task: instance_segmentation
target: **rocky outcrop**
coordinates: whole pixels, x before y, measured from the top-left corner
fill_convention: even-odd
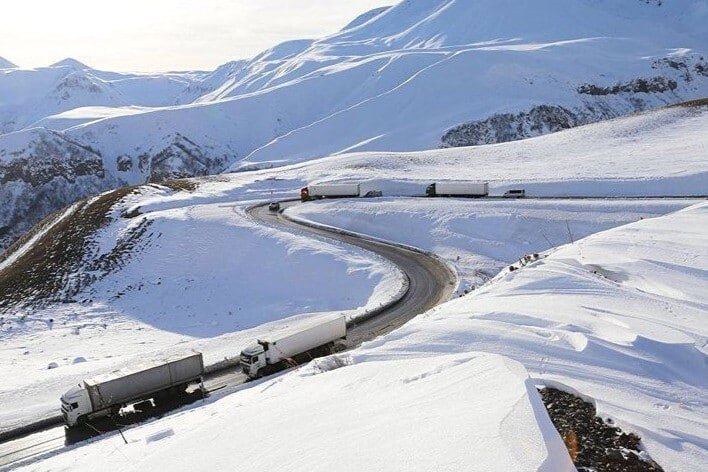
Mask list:
[[[0,207],[0,249],[5,248],[25,231],[49,214],[84,197],[104,191],[119,185],[119,181],[106,173],[102,158],[94,152],[67,140],[58,133],[42,129],[36,129],[5,136],[0,151],[0,199],[3,203]]]
[[[446,132],[442,138],[443,147],[457,147],[507,142],[541,135],[566,129],[590,122],[590,117],[560,106],[548,105],[539,105],[525,112],[497,114],[483,120],[478,120],[460,125]]]
[[[177,133],[169,145],[154,155],[142,154],[138,159],[141,170],[149,175],[148,181],[153,182],[214,174],[223,171],[228,162],[227,156],[213,156],[210,149],[202,147],[181,134]]]
[[[690,95],[695,86],[705,87],[708,74],[708,65],[702,56],[691,55],[683,57],[667,57],[654,60],[651,67],[658,74],[650,77],[642,77],[611,84],[584,83],[576,86],[577,104],[573,106],[552,104],[539,105],[520,112],[495,114],[490,117],[461,124],[446,131],[441,138],[442,147],[459,147],[499,143],[529,138],[631,113],[643,111],[653,107],[680,102],[682,94]]]
[[[202,176],[220,172],[228,165],[227,156],[218,155],[215,151],[207,146],[201,146],[177,132],[167,146],[156,152],[141,154],[137,156],[121,155],[115,161],[115,165],[107,165],[100,152],[71,140],[61,133],[40,128],[0,136],[0,202],[0,254],[22,234],[49,214],[84,198],[121,186],[179,179],[187,177]]]
[[[584,84],[578,87],[577,92],[582,94],[598,96],[609,95],[617,95],[623,93],[661,93],[675,90],[678,86],[677,82],[671,79],[667,79],[664,77],[659,76],[646,79],[635,79],[626,83],[614,85],[610,87],[604,87],[591,84]]]

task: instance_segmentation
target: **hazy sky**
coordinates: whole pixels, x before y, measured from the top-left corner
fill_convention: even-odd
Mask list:
[[[0,55],[22,67],[33,67],[47,65],[67,57],[73,57],[95,68],[124,71],[156,71],[188,69],[211,69],[230,60],[249,57],[286,39],[319,37],[336,31],[358,15],[374,7],[396,3],[396,0],[123,0],[112,2],[97,0],[11,0],[0,4]]]

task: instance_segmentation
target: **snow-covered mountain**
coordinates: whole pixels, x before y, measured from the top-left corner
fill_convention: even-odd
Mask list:
[[[2,68],[0,75],[0,133],[6,133],[38,126],[60,130],[66,127],[64,122],[56,123],[55,115],[85,107],[112,107],[145,106],[149,107],[172,106],[190,102],[205,92],[207,84],[202,85],[201,80],[210,78],[217,73],[195,72],[157,74],[142,74],[118,73],[95,70],[71,57],[48,66],[34,69],[25,69],[14,67]],[[80,113],[75,111],[72,126],[93,118],[90,109]]]
[[[149,75],[116,74],[94,70],[70,60],[39,70],[8,69],[0,72],[0,127],[9,132],[39,126],[57,131],[69,147],[78,145],[100,157],[110,181],[126,184],[252,168],[271,167],[349,151],[404,151],[500,142],[534,136],[650,108],[708,96],[708,34],[704,26],[708,18],[705,2],[690,0],[657,1],[639,0],[405,0],[390,8],[377,9],[358,18],[340,32],[318,40],[289,40],[248,60],[226,64],[215,71]],[[12,159],[53,159],[30,146],[12,152]],[[19,226],[0,220],[5,232],[17,234]],[[0,135],[0,149],[7,148],[6,139],[18,139]],[[55,209],[69,202],[57,199]],[[44,215],[29,215],[32,223]]]

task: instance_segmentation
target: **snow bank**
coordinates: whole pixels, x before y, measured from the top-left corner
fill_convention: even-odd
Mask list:
[[[238,469],[239,464],[258,469],[300,471],[330,471],[395,470],[418,471],[501,470],[558,472],[574,470],[563,444],[548,417],[533,384],[520,364],[496,355],[467,353],[423,358],[372,360],[323,371],[316,360],[306,368],[214,401],[205,407],[189,409],[165,419],[127,431],[128,445],[119,444],[119,437],[109,437],[51,458],[41,463],[42,470],[94,470],[98,463],[103,470],[117,470],[127,467],[150,470],[168,467],[174,471]]]
[[[285,213],[291,218],[319,223],[415,247],[441,256],[456,268],[461,281],[458,293],[470,290],[488,281],[506,266],[527,254],[544,251],[610,228],[649,217],[663,215],[690,205],[692,201],[680,200],[538,200],[498,201],[412,198],[396,199],[387,199],[322,202],[288,208]]]
[[[515,272],[503,271],[493,282],[470,295],[442,305],[387,336],[369,343],[353,355],[355,360],[439,356],[441,352],[462,352],[479,351],[499,353],[521,362],[539,382],[568,387],[594,399],[602,417],[612,417],[623,429],[640,434],[650,455],[668,471],[701,470],[706,462],[705,433],[708,429],[706,346],[708,305],[705,298],[708,257],[705,241],[708,235],[708,204],[702,203],[664,217],[648,219],[597,234],[549,253],[548,257]]]

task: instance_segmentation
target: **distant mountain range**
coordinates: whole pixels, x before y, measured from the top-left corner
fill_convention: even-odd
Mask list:
[[[190,176],[276,166],[349,151],[406,151],[516,140],[660,106],[708,96],[708,10],[703,2],[692,0],[535,0],[406,0],[390,8],[380,8],[359,17],[340,32],[318,40],[289,40],[246,61],[234,61],[209,72],[199,71],[158,74],[124,74],[95,70],[71,58],[39,69],[21,69],[0,58],[0,212],[0,249],[50,212],[91,194],[118,186]]]

